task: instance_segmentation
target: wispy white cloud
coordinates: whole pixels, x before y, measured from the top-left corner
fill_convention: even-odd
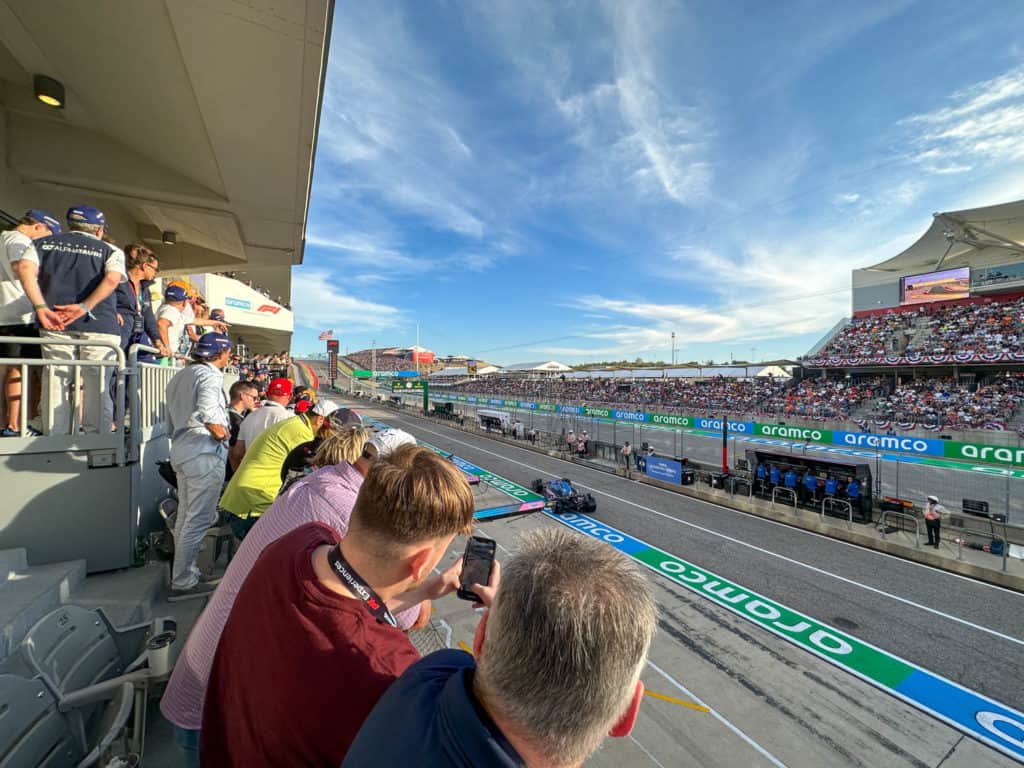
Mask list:
[[[302,268],[295,272],[292,283],[292,293],[297,299],[294,304],[296,324],[311,329],[334,327],[344,327],[347,332],[393,329],[403,321],[403,312],[397,307],[361,299],[336,286],[346,283],[335,278],[327,270]]]
[[[1018,161],[1024,158],[1024,66],[1017,66],[1000,75],[955,92],[948,97],[951,104],[930,111],[909,116],[899,123],[911,134],[911,143],[917,150],[915,157],[925,171],[935,174],[962,173],[972,169],[976,163]]]

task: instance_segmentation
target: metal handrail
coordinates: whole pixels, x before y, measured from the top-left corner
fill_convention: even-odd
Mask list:
[[[1007,564],[1008,550],[1010,545],[1007,536],[1005,521],[993,521],[989,518],[992,523],[999,522],[1003,529],[1002,571],[1007,571]],[[994,530],[988,534],[972,531],[965,528],[957,528],[958,533],[965,536],[974,536],[991,542],[994,537]],[[956,538],[957,548],[957,559],[962,561],[962,548],[965,541],[960,538]]]
[[[797,497],[795,492],[793,489],[780,486],[773,487],[771,502],[774,505],[779,494],[782,493],[788,494],[792,501],[792,505],[796,514],[799,514],[799,510],[797,504]]]
[[[737,484],[745,484],[748,490],[748,498],[752,497],[753,493],[753,483],[751,479],[743,477],[730,476],[731,494],[736,495],[736,488]]]
[[[886,530],[885,521],[887,516],[894,516],[913,521],[915,526],[915,548],[920,548],[919,519],[914,515],[888,510],[882,512],[879,524],[883,540],[886,538]]]
[[[852,529],[852,521],[853,507],[848,501],[831,497],[826,497],[822,499],[821,505],[820,518],[823,522],[826,509],[826,505],[833,506],[845,506],[848,514],[848,529]]]
[[[114,424],[116,429],[109,433],[115,436],[115,461],[117,466],[124,466],[126,459],[124,439],[125,393],[125,379],[126,373],[124,352],[118,343],[99,340],[67,338],[48,338],[10,337],[0,336],[0,343],[45,346],[103,347],[114,350],[115,360],[60,360],[46,359],[0,358],[0,366],[19,366],[24,393],[28,391],[28,369],[32,367],[42,368],[67,367],[74,369],[73,384],[69,394],[71,409],[70,428],[66,436],[76,435],[78,426],[78,393],[81,383],[81,368],[115,368]],[[19,409],[23,431],[28,421],[28,398],[23,395],[20,400]],[[110,397],[109,391],[97,393],[99,397]],[[52,416],[48,414],[47,421],[52,420]]]

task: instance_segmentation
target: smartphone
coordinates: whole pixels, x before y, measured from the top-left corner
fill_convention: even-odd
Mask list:
[[[481,537],[473,536],[468,539],[463,559],[463,564],[457,596],[462,599],[481,603],[480,597],[470,589],[473,584],[488,585],[492,571],[497,543],[492,539]]]

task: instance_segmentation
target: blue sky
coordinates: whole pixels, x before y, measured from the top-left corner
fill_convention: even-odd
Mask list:
[[[320,351],[317,332],[330,327],[348,349],[414,343],[418,321],[423,345],[441,354],[464,354],[502,363],[554,358],[570,363],[635,357],[668,360],[674,330],[679,361],[800,355],[849,310],[850,271],[895,255],[927,229],[933,212],[1024,198],[1024,17],[1019,2],[649,2],[645,0],[438,2],[434,1],[336,4],[304,262],[293,274],[296,351]]]

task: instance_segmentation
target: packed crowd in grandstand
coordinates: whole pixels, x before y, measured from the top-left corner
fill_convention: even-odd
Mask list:
[[[570,404],[605,405],[670,412],[712,413],[723,411],[739,415],[818,420],[848,421],[860,418],[898,423],[909,429],[916,425],[954,429],[1005,429],[1019,407],[1024,403],[1024,377],[997,377],[978,386],[958,382],[951,377],[925,378],[896,386],[891,376],[834,377],[809,377],[794,381],[763,379],[648,379],[626,380],[619,378],[529,378],[521,376],[486,376],[449,385],[451,391],[528,400],[548,400]]]
[[[241,279],[236,271],[229,271],[227,272],[215,272],[211,274],[239,281],[245,285],[261,294],[265,297],[274,301],[286,309],[291,310],[291,305],[280,295],[273,297],[270,291],[249,278]]]
[[[907,354],[936,355],[955,355],[959,353],[974,353],[981,355],[1024,353],[1024,297],[1005,300],[992,299],[981,303],[953,304],[933,307],[923,304],[913,308],[856,318],[836,335],[820,353],[819,357],[860,358]]]
[[[417,371],[417,363],[406,357],[396,354],[394,350],[386,349],[378,350],[363,350],[349,353],[345,356],[354,369],[360,369],[380,371]]]

